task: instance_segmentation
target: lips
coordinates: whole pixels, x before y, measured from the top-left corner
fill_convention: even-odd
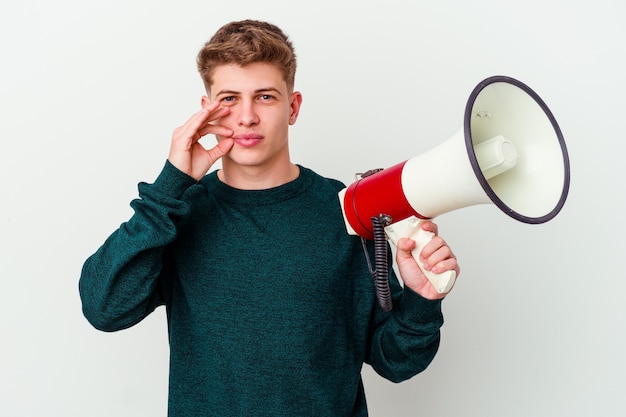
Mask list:
[[[263,140],[263,136],[257,133],[244,133],[240,134],[237,134],[231,137],[234,139],[235,143],[241,146],[246,147],[251,147],[256,145]]]

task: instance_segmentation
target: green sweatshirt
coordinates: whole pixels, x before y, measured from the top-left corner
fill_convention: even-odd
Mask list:
[[[85,316],[93,326],[104,331],[116,331],[135,325],[160,305],[166,306],[170,348],[169,417],[245,416],[313,416],[317,417],[364,416],[368,415],[360,373],[363,363],[368,363],[382,376],[398,383],[424,370],[435,356],[439,342],[439,330],[442,325],[441,302],[427,300],[407,288],[403,290],[392,270],[390,275],[395,307],[390,313],[380,310],[359,237],[347,235],[337,195],[343,184],[323,177],[301,166],[299,178],[282,186],[258,191],[237,190],[221,183],[214,172],[197,182],[168,163],[153,184],[139,183],[139,198],[130,203],[135,212],[84,264],[79,286]]]

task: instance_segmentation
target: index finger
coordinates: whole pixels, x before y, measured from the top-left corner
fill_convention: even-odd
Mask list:
[[[233,133],[232,129],[226,127],[212,122],[220,118],[225,116],[230,113],[230,108],[226,107],[222,107],[217,109],[205,119],[203,127],[202,125],[198,130],[199,136],[205,136],[209,134],[213,134],[223,136],[231,136]]]
[[[209,106],[202,109],[190,117],[179,129],[181,135],[192,139],[196,141],[209,133],[216,133],[215,125],[209,125],[210,121],[215,120],[225,115],[229,112],[229,108],[217,108],[220,103],[214,103]],[[219,126],[217,131],[221,131]]]
[[[421,226],[423,230],[434,233],[436,235],[438,235],[438,228],[437,224],[436,224],[431,221],[425,221],[423,222],[422,222]]]

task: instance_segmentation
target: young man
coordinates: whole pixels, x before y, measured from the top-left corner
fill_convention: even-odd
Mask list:
[[[367,416],[367,410],[360,374],[363,363],[369,363],[380,375],[393,381],[405,380],[426,369],[438,349],[442,295],[434,290],[411,255],[414,241],[400,240],[396,257],[404,288],[390,270],[394,307],[389,313],[379,308],[360,238],[347,234],[337,194],[344,186],[336,180],[326,179],[290,161],[287,129],[297,120],[303,96],[293,89],[296,61],[291,43],[279,28],[261,21],[232,22],[220,29],[198,54],[198,67],[208,94],[201,99],[202,109],[174,132],[168,159],[154,184],[139,183],[139,199],[132,202],[135,213],[85,263],[79,284],[85,317],[99,330],[116,331],[136,324],[160,305],[166,305],[170,345],[169,417],[218,416]],[[459,269],[456,259],[444,240],[437,236],[421,251],[426,267],[436,272]],[[198,141],[209,133],[216,136],[218,144],[207,150]],[[223,169],[208,173],[212,165],[221,157]],[[436,234],[437,226],[428,221],[423,228]]]

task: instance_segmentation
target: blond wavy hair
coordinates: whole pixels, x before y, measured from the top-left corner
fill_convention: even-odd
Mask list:
[[[215,67],[226,64],[234,64],[243,66],[254,63],[268,63],[276,66],[281,71],[289,91],[293,91],[295,82],[296,62],[296,55],[292,43],[284,32],[276,26],[267,22],[252,20],[244,20],[229,23],[220,28],[198,53],[197,60],[197,67],[206,89],[208,93],[212,84],[212,77]]]

